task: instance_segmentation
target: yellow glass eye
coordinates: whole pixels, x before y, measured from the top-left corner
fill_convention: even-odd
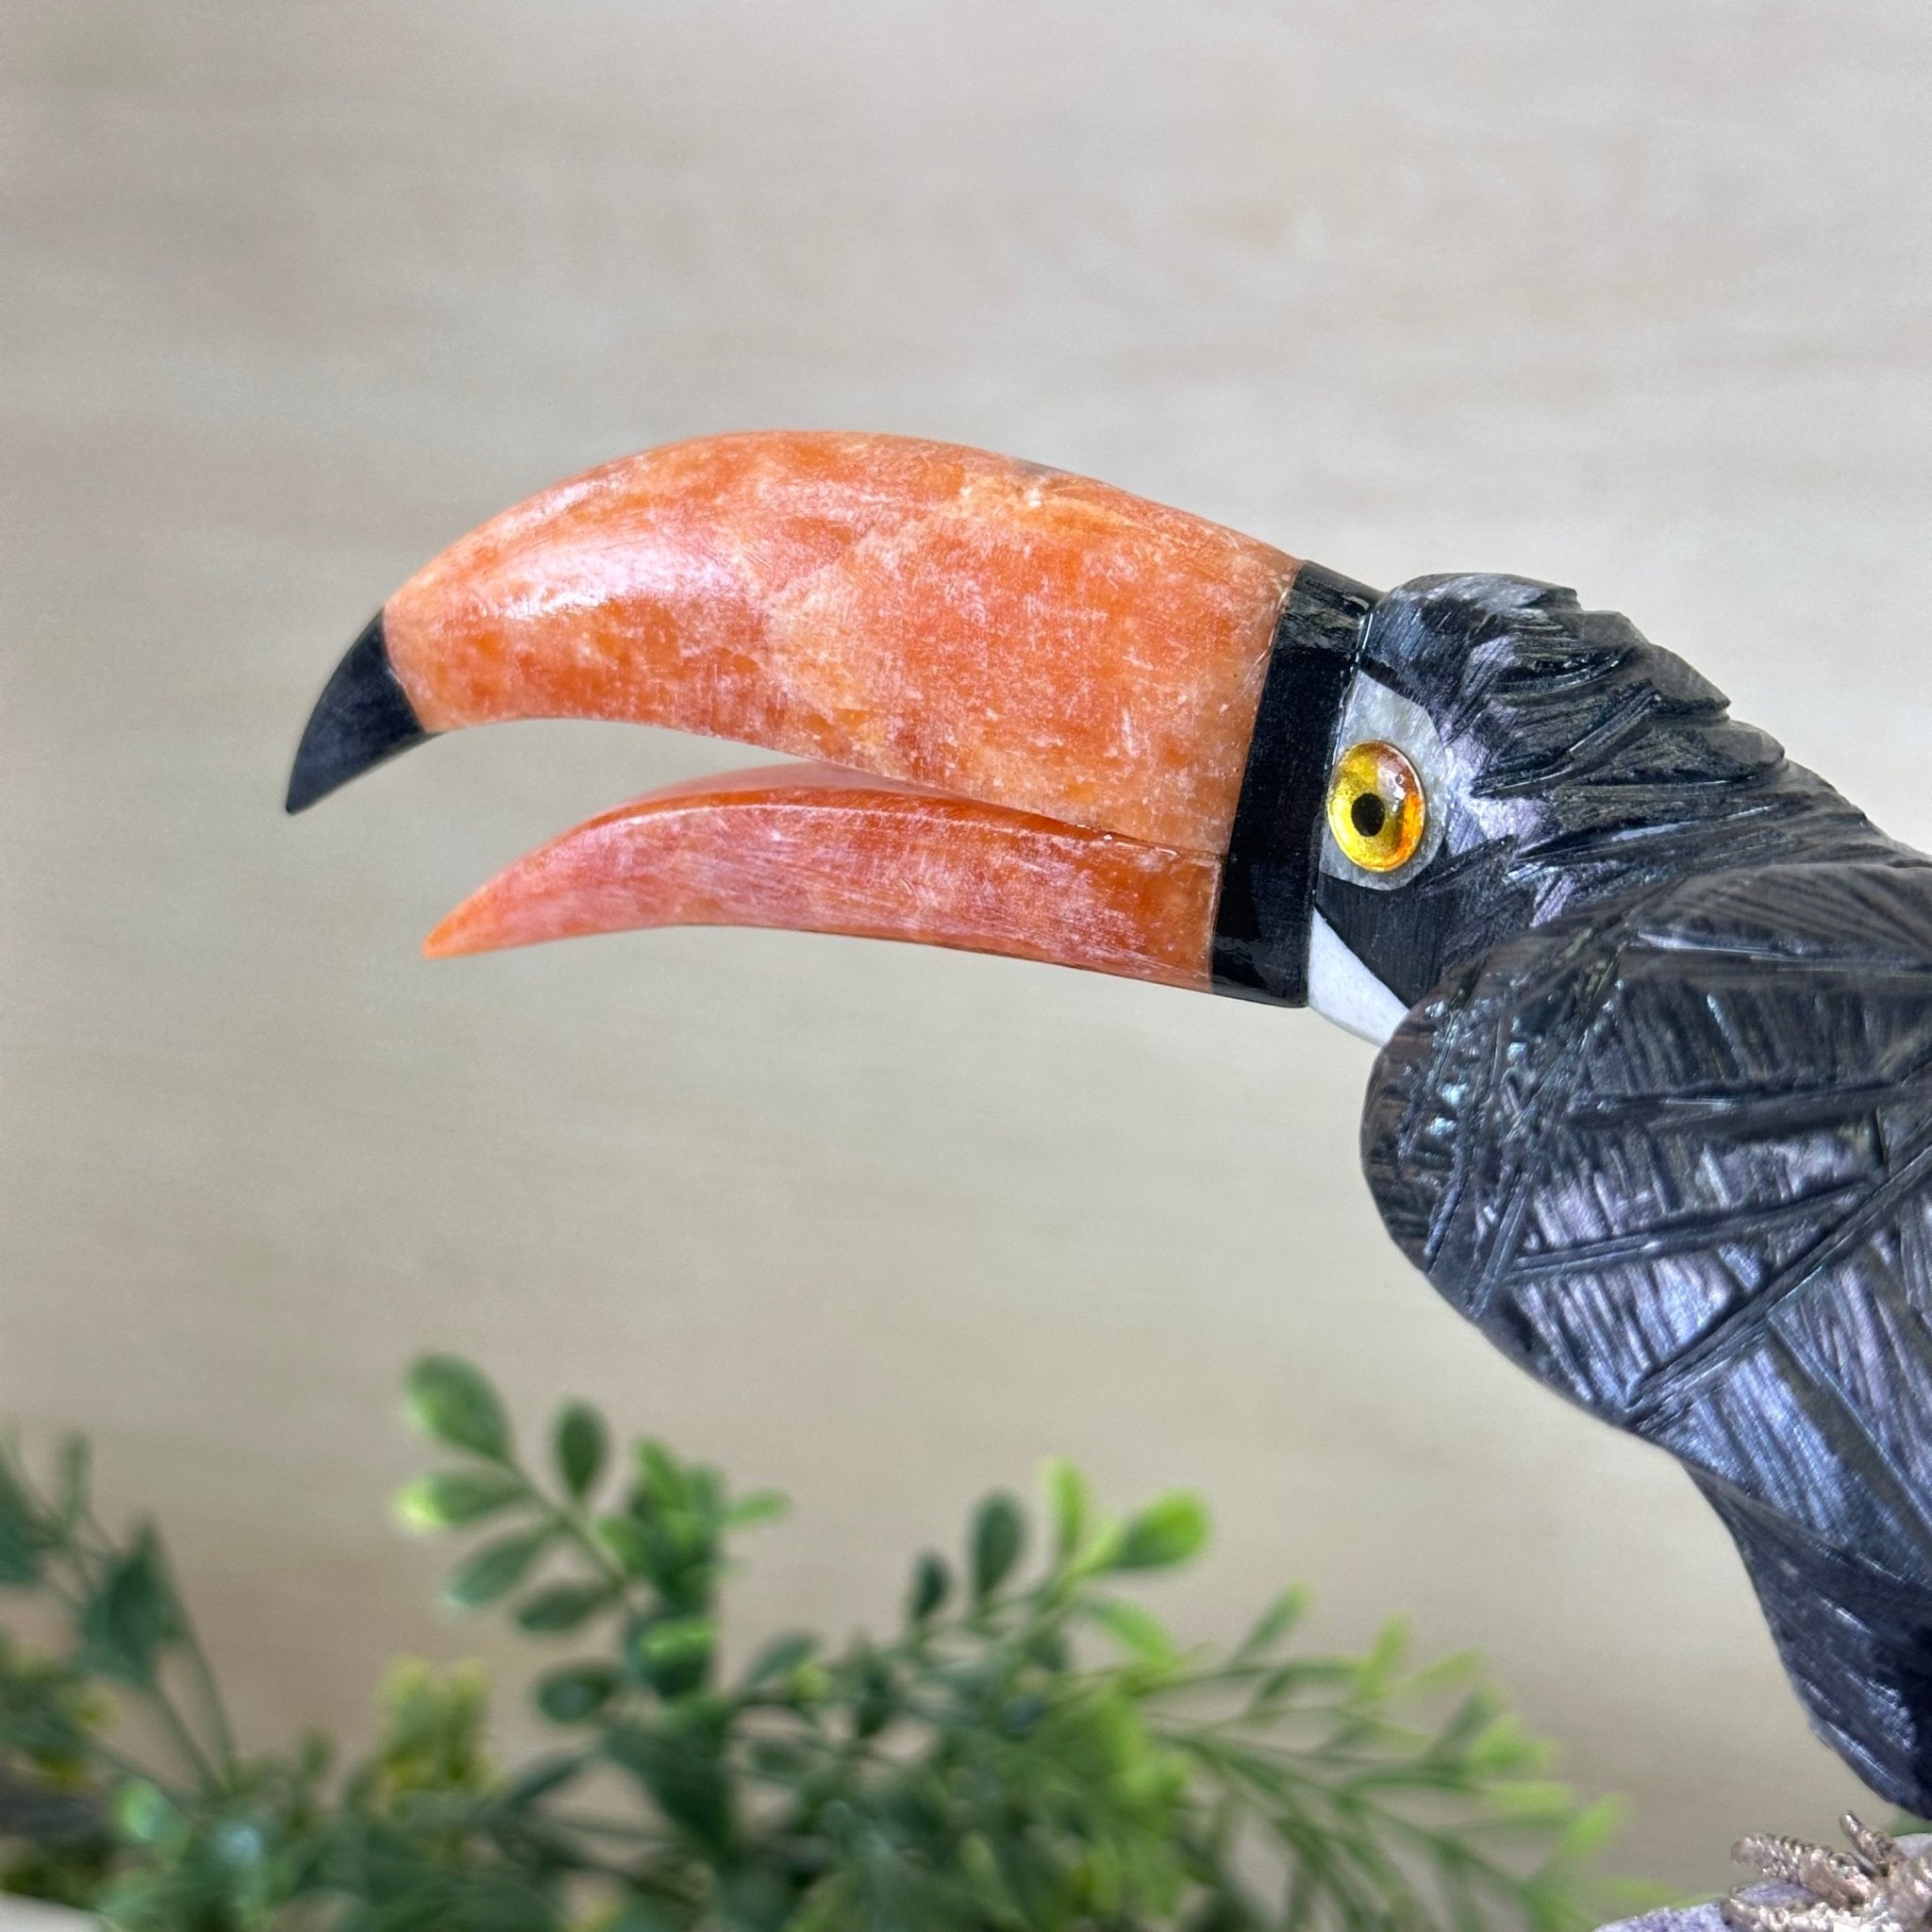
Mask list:
[[[1337,761],[1330,779],[1326,806],[1328,824],[1338,846],[1349,860],[1370,872],[1390,873],[1406,865],[1421,847],[1427,828],[1427,804],[1421,779],[1410,762],[1397,747],[1383,741],[1364,741],[1348,748]]]

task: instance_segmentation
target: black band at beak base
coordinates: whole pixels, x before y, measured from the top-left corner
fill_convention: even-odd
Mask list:
[[[1308,951],[1324,806],[1341,707],[1360,656],[1367,622],[1380,593],[1311,563],[1300,565],[1278,619],[1223,870],[1211,952],[1212,990],[1223,994],[1286,1006],[1307,1005]]]
[[[285,808],[291,813],[301,811],[373,766],[428,737],[391,664],[380,611],[362,631],[331,675],[308,722],[289,780]]]

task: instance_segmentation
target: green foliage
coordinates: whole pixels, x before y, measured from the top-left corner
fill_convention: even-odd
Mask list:
[[[998,1492],[972,1513],[958,1565],[929,1552],[916,1559],[898,1628],[833,1647],[804,1632],[776,1636],[736,1668],[723,1639],[721,1596],[738,1534],[784,1509],[771,1491],[734,1497],[720,1474],[646,1438],[617,1456],[604,1419],[582,1403],[565,1407],[547,1437],[548,1482],[518,1460],[504,1404],[469,1363],[432,1356],[408,1375],[408,1411],[425,1433],[461,1460],[408,1485],[397,1514],[414,1531],[482,1533],[451,1571],[444,1598],[465,1611],[499,1606],[525,1634],[577,1651],[539,1674],[532,1694],[557,1747],[510,1773],[489,1757],[486,1686],[475,1668],[400,1664],[385,1685],[375,1749],[344,1768],[321,1738],[277,1753],[240,1754],[158,1535],[145,1525],[117,1541],[92,1514],[84,1444],[69,1444],[44,1493],[13,1453],[0,1454],[0,1586],[57,1605],[70,1633],[60,1656],[37,1658],[0,1640],[0,1885],[94,1907],[128,1932],[1161,1932],[1334,1928],[1341,1932],[1576,1932],[1648,1896],[1592,1876],[1587,1863],[1615,1829],[1613,1806],[1581,1806],[1547,1776],[1548,1750],[1524,1736],[1461,1658],[1414,1671],[1402,1625],[1391,1624],[1360,1658],[1307,1654],[1290,1647],[1307,1598],[1287,1592],[1226,1655],[1188,1651],[1122,1582],[1191,1561],[1208,1541],[1206,1510],[1184,1493],[1109,1519],[1069,1465],[1049,1464],[1039,1534],[1017,1498]],[[167,1745],[162,1763],[123,1756],[113,1716],[131,1704]]]
[[[415,1361],[406,1378],[406,1401],[411,1418],[425,1434],[443,1446],[496,1463],[508,1462],[511,1452],[511,1433],[505,1410],[492,1386],[472,1364],[449,1355],[428,1355]]]

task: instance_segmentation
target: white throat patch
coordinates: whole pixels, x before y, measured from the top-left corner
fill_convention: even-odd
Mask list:
[[[1307,973],[1307,1002],[1310,1008],[1344,1029],[1379,1046],[1386,1044],[1407,1011],[1403,1002],[1351,952],[1318,911],[1311,919]]]

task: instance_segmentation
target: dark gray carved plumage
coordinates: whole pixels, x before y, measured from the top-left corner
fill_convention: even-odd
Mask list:
[[[1467,811],[1522,797],[1525,823],[1516,837],[1468,839],[1452,868],[1486,875],[1465,922],[1513,899],[1524,910],[1504,937],[1448,940],[1449,967],[1412,1009],[1376,1063],[1361,1133],[1365,1170],[1389,1231],[1441,1291],[1507,1354],[1558,1393],[1680,1458],[1736,1540],[1790,1675],[1822,1733],[1876,1790],[1921,1812],[1932,1806],[1932,866],[1890,841],[1763,736],[1727,720],[1719,694],[1619,618],[1578,611],[1568,593],[1497,578],[1409,586],[1380,645],[1391,679],[1418,691],[1440,680],[1431,711],[1464,768]]]

